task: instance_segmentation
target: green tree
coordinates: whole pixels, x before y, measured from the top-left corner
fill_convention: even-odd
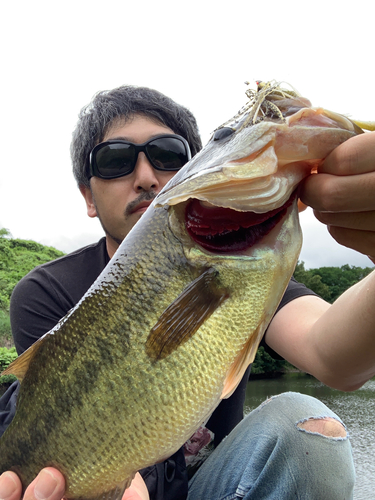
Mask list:
[[[306,285],[310,289],[316,293],[326,301],[331,302],[331,292],[330,288],[327,284],[323,282],[321,276],[317,274],[314,274],[313,270],[306,270],[303,261],[298,261],[295,269],[294,276],[297,281]]]
[[[0,345],[6,344],[11,337],[11,333],[9,317],[9,309],[10,297],[13,290],[18,281],[36,266],[55,259],[64,255],[64,253],[52,247],[48,247],[31,240],[14,239],[8,229],[2,227],[0,230]]]
[[[259,374],[265,375],[273,373],[281,373],[284,371],[286,362],[283,360],[276,360],[265,350],[262,345],[258,350],[252,366],[251,373],[261,375]]]
[[[17,355],[15,347],[8,349],[4,347],[0,347],[0,373],[13,361],[17,358]],[[0,397],[9,386],[12,383],[17,379],[14,375],[2,375],[0,378]]]
[[[361,280],[371,272],[374,268],[368,267],[364,268],[347,265],[347,264],[340,267],[324,267],[306,270],[303,261],[297,263],[294,275],[296,280],[304,284],[328,302],[332,303],[343,293],[349,288]]]

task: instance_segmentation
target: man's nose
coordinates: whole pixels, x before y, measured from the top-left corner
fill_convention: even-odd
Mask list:
[[[140,152],[138,155],[137,161],[134,172],[134,190],[138,192],[143,191],[148,191],[152,190],[157,191],[159,187],[160,183],[157,176],[156,170],[152,166],[143,152]]]

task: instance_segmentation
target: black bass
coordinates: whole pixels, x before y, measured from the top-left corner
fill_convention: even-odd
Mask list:
[[[362,130],[350,120],[340,115],[314,108],[294,91],[284,90],[274,83],[259,83],[257,90],[248,92],[250,103],[231,120],[216,130],[206,147],[181,170],[162,191],[123,242],[107,267],[77,305],[54,328],[14,362],[5,372],[14,374],[22,381],[16,416],[0,441],[0,471],[15,470],[26,488],[43,466],[55,466],[65,475],[67,487],[66,498],[73,499],[119,499],[137,470],[169,457],[206,421],[222,399],[232,394],[255,355],[260,340],[275,311],[294,269],[301,246],[296,189],[301,180],[308,175],[333,148]]]

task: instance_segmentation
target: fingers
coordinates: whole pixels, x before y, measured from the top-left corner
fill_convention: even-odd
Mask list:
[[[300,195],[302,202],[321,212],[351,212],[370,211],[375,210],[375,172],[348,176],[340,176],[322,173],[316,175],[312,175],[306,178],[301,188]]]
[[[334,226],[342,228],[355,229],[362,231],[375,231],[375,211],[345,213],[347,212],[321,212],[317,210],[314,210],[314,214],[317,219],[324,224],[328,226]]]
[[[42,470],[36,478],[25,491],[24,500],[61,500],[65,491],[65,481],[63,475],[55,469],[49,467]]]
[[[51,468],[47,468],[42,470],[26,490],[23,499],[26,500],[61,500],[64,494],[65,486],[65,480],[61,473],[55,469]],[[0,478],[0,498],[3,500],[20,500],[22,495],[22,488],[21,481],[15,473],[11,472],[4,472]]]
[[[319,211],[338,212],[365,211],[375,210],[375,132],[361,134],[350,139],[339,146],[330,154],[319,168],[319,173],[308,177],[302,185],[301,194],[301,201]]]
[[[330,233],[338,243],[367,255],[373,261],[375,253],[375,133],[365,133],[350,139],[335,149],[326,159],[319,169],[319,174],[307,177],[301,187],[300,194],[301,201],[314,209],[315,216],[323,223],[327,225]]]
[[[12,472],[4,472],[0,477],[0,498],[3,500],[20,500],[22,493],[22,487],[21,482],[16,474]]]
[[[36,478],[30,484],[26,490],[24,495],[23,500],[62,500],[65,490],[65,481],[63,476],[58,470],[49,467],[42,470]],[[0,476],[0,500],[21,500],[22,494],[22,487],[21,482],[17,475],[13,472],[7,471]],[[123,500],[149,500],[149,494],[145,483],[141,475],[137,472],[130,486],[124,493]]]
[[[319,173],[326,173],[336,175],[350,175],[370,172],[375,170],[375,132],[371,132],[358,135],[350,139],[339,146],[327,157],[323,164],[319,169]]]
[[[363,254],[368,256],[371,261],[375,263],[375,233],[371,231],[363,231],[352,229],[347,229],[333,226],[329,226],[328,229],[331,235],[339,244],[357,251]]]

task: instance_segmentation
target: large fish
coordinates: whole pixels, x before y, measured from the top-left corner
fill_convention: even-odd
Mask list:
[[[217,129],[206,147],[179,172],[159,195],[126,238],[106,268],[82,299],[54,328],[14,362],[5,372],[17,375],[22,382],[15,418],[0,441],[0,471],[13,470],[19,474],[25,488],[44,466],[55,466],[65,475],[67,486],[66,497],[76,499],[119,498],[137,470],[162,460],[174,453],[209,417],[222,398],[227,398],[234,390],[254,357],[260,340],[281,298],[296,264],[301,244],[296,191],[298,185],[337,145],[363,130],[342,115],[311,107],[310,103],[292,90],[284,90],[275,83],[258,83],[257,90],[247,92],[250,102],[234,118]]]

